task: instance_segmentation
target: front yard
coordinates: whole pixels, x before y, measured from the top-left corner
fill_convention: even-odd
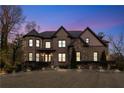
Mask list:
[[[37,71],[25,72],[21,72],[16,74],[12,74],[2,75],[0,77],[0,87],[6,87],[10,88],[10,87],[14,88],[18,87],[19,88],[33,88],[31,87],[38,88],[100,88],[98,87],[105,88],[113,88],[124,87],[124,72],[110,72],[112,71],[106,72],[100,72],[93,70],[95,71],[85,70],[80,71],[72,70],[65,70],[59,71],[51,70],[48,70],[44,71]]]

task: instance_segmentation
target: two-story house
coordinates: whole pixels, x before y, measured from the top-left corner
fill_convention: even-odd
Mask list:
[[[62,25],[57,31],[48,31],[40,33],[39,33],[35,30],[33,30],[25,35],[23,38],[24,38],[24,43],[23,41],[24,47],[24,62],[48,62],[55,66],[68,66],[70,65],[71,55],[71,51],[72,47],[75,48],[76,54],[76,61],[74,62],[89,62],[87,61],[99,62],[100,60],[101,54],[102,56],[103,50],[108,56],[108,41],[100,39],[91,29],[87,27],[84,31],[70,31],[66,30]]]

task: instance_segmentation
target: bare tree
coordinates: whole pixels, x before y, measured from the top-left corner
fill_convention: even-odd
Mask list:
[[[25,27],[26,32],[30,32],[31,30],[35,29],[39,31],[40,30],[40,26],[34,21],[30,21],[29,23],[28,21]]]
[[[99,32],[98,35],[100,39],[103,39],[105,37],[105,33],[103,32]]]
[[[109,38],[109,39],[111,43],[111,49],[112,55],[112,59],[116,61],[117,65],[117,66],[120,70],[124,70],[124,33],[119,33],[121,34],[117,37],[119,38],[112,38],[114,37],[110,35]]]
[[[124,56],[124,33],[119,33],[121,34],[117,37],[119,38],[114,38],[114,37],[110,35],[109,37],[110,43],[111,41],[111,46],[112,48],[111,49],[112,53],[116,54],[120,56]]]
[[[15,6],[3,5],[5,6],[0,6],[0,38],[1,36],[0,43],[0,54],[1,52],[0,59],[0,64],[4,63],[2,64],[4,64],[1,69],[4,68],[8,67],[7,68],[7,70],[9,65],[10,67],[11,60],[9,59],[10,57],[10,52],[11,48],[9,51],[9,46],[10,44],[8,42],[8,35],[14,31],[14,34],[16,30],[17,32],[17,28],[20,27],[21,24],[24,20],[25,19],[22,13],[22,10],[20,6]]]
[[[1,48],[2,50],[6,50],[8,47],[7,42],[8,44],[8,34],[13,31],[15,31],[19,24],[20,25],[24,20],[24,18],[22,14],[22,10],[20,6],[0,6],[0,26],[1,40]]]
[[[12,46],[13,54],[12,52],[13,56],[12,61],[13,59],[12,65],[16,65],[15,64],[18,58],[18,60],[21,61],[22,55],[22,45],[23,47],[22,42],[23,35],[21,34],[17,34],[15,39],[12,44]],[[19,59],[20,59],[21,60],[19,60]]]

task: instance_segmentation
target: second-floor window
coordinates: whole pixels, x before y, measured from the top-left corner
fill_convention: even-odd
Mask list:
[[[36,47],[40,47],[40,40],[36,40]]]
[[[45,42],[45,48],[51,48],[51,42]]]
[[[86,43],[89,43],[89,38],[86,38]]]
[[[58,43],[58,47],[66,47],[66,41],[64,40],[59,40]]]
[[[33,45],[33,40],[31,39],[29,39],[29,47],[32,47]]]

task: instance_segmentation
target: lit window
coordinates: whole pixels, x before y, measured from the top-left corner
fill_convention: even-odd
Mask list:
[[[39,47],[40,45],[40,40],[36,40],[36,47]]]
[[[50,54],[45,54],[45,62],[50,62],[52,58],[52,55]]]
[[[59,53],[58,56],[58,61],[61,62],[65,62],[66,60],[66,54],[64,53]]]
[[[52,57],[50,53],[49,56],[49,62],[50,62]]]
[[[40,56],[39,53],[36,53],[36,61],[39,61],[40,57],[39,59]]]
[[[86,43],[89,43],[89,38],[86,38]]]
[[[33,61],[33,53],[29,53],[29,61]]]
[[[48,58],[46,54],[45,55],[45,62],[49,61],[48,60]]]
[[[93,57],[94,61],[98,61],[98,53],[96,52],[94,52]]]
[[[76,61],[80,61],[80,52],[76,52]]]
[[[45,42],[45,48],[51,48],[51,42]]]
[[[31,38],[29,41],[29,46],[32,47],[33,45],[33,40]]]
[[[66,41],[64,40],[59,40],[58,43],[58,47],[66,47]]]

